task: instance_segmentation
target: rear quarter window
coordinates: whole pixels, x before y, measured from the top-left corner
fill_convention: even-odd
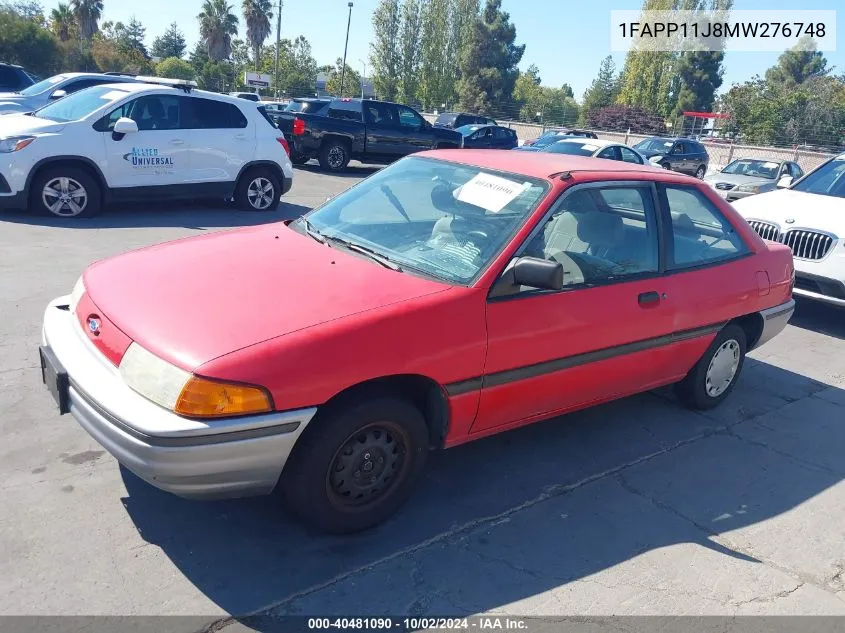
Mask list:
[[[231,129],[247,127],[248,122],[240,108],[230,103],[208,99],[198,98],[191,98],[192,118],[193,127],[197,129]]]

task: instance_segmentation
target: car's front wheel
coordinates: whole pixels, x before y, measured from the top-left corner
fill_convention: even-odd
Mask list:
[[[728,396],[735,386],[743,366],[747,348],[747,340],[744,329],[735,324],[729,324],[721,330],[707,350],[683,380],[676,385],[676,393],[680,401],[689,408],[703,410],[710,409],[718,405]]]
[[[320,531],[334,533],[351,533],[374,526],[392,515],[407,499],[425,463],[428,450],[428,433],[424,418],[418,409],[408,402],[388,395],[367,399],[355,400],[321,413],[311,423],[298,442],[280,480],[281,489],[291,509],[307,523]]]
[[[704,178],[706,172],[706,168],[704,165],[700,165],[695,173],[695,177],[701,180],[702,179]]]
[[[278,208],[280,202],[281,188],[278,177],[271,170],[263,168],[252,169],[242,177],[238,185],[235,197],[235,201],[238,207],[250,211],[272,211]]]
[[[95,179],[82,169],[69,166],[49,168],[40,173],[33,181],[30,199],[30,209],[62,218],[90,217],[99,212],[101,205],[101,190]]]

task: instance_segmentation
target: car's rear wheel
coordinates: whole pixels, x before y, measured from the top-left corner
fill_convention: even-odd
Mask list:
[[[257,168],[249,171],[242,177],[237,188],[235,199],[237,206],[245,210],[263,212],[276,210],[280,202],[281,188],[278,177],[272,170],[264,168]]]
[[[319,415],[311,423],[297,444],[280,481],[281,488],[289,507],[309,525],[323,532],[338,533],[351,533],[374,526],[392,515],[407,499],[424,465],[428,450],[428,432],[423,416],[414,406],[404,400],[389,396],[380,396],[373,399],[353,401]]]
[[[343,141],[337,140],[329,140],[325,142],[320,150],[318,158],[320,164],[323,169],[333,172],[342,172],[347,166],[350,160],[349,150],[347,146]]]
[[[31,192],[30,205],[33,210],[63,218],[89,217],[98,213],[101,207],[101,190],[95,179],[82,169],[69,166],[50,168],[42,172],[34,179]]]
[[[702,410],[710,409],[721,403],[733,390],[741,372],[747,349],[747,341],[745,331],[737,324],[730,324],[722,329],[700,359],[683,380],[674,388],[679,399],[686,407]]]
[[[699,179],[703,179],[705,175],[706,171],[706,167],[704,165],[700,165],[696,171],[695,173],[695,177]]]
[[[290,159],[293,164],[298,165],[302,165],[307,163],[311,159],[308,155],[295,152],[291,152]]]

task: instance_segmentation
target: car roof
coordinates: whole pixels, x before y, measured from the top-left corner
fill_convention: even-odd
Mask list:
[[[184,94],[182,87],[170,85],[154,83],[134,82],[125,83],[103,84],[103,86],[110,87],[128,92],[132,94],[153,90],[159,90],[165,92],[174,92]],[[238,97],[224,94],[191,88],[189,94],[224,101],[238,105],[242,105],[247,101]],[[255,102],[248,102],[259,106],[263,104]]]
[[[587,137],[576,137],[572,138],[564,138],[553,144],[576,143],[594,145],[598,147],[605,147],[611,145],[625,145],[615,141],[600,139],[595,139]]]
[[[621,161],[609,161],[588,157],[542,152],[514,152],[494,150],[463,149],[459,151],[451,150],[434,150],[416,154],[414,156],[423,156],[475,167],[510,172],[528,177],[545,179],[560,173],[570,171],[580,171],[598,173],[608,173],[639,172],[647,174],[664,176],[672,180],[701,182],[692,177],[655,167],[638,165]]]

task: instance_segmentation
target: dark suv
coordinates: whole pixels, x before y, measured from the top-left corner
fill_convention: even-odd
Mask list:
[[[480,115],[465,113],[448,112],[439,114],[433,125],[439,127],[454,129],[468,125],[497,125],[496,121]]]
[[[0,62],[0,92],[18,92],[34,84],[35,80],[25,72],[22,67],[15,65]]]
[[[650,163],[671,170],[695,176],[701,180],[706,174],[709,162],[709,156],[704,146],[694,139],[684,138],[651,137],[636,144],[634,148],[646,157]]]

